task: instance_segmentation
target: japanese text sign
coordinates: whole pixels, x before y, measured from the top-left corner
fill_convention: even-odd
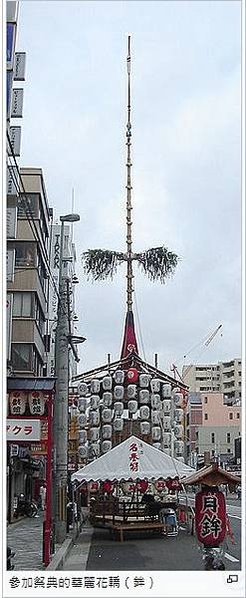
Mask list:
[[[195,520],[196,532],[198,540],[206,546],[219,546],[224,540],[226,532],[226,509],[225,498],[222,492],[210,490],[208,491],[201,491],[196,494],[195,503]]]
[[[131,472],[137,472],[139,469],[139,465],[138,461],[139,461],[138,451],[138,447],[136,443],[134,442],[130,444],[129,451],[129,468]]]
[[[39,420],[31,419],[11,419],[7,418],[7,433],[6,435],[7,441],[17,442],[18,441],[23,441],[27,442],[32,441],[40,441],[41,431],[41,423]]]

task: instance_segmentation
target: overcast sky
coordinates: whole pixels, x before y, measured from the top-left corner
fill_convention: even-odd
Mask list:
[[[88,283],[82,271],[80,256],[87,248],[107,248],[125,251],[126,148],[125,143],[127,34],[132,33],[132,77],[133,231],[135,252],[164,244],[181,257],[175,276],[164,285],[152,283],[137,270],[135,278],[135,317],[141,356],[153,363],[154,352],[159,353],[159,366],[170,374],[170,363],[212,362],[241,356],[241,216],[240,111],[241,91],[240,2],[234,1],[157,1],[111,1],[26,1],[20,3],[17,50],[27,52],[27,64],[22,125],[21,166],[42,167],[50,205],[57,216],[71,211],[73,186],[75,190],[75,209],[82,221],[74,226],[78,260],[77,311],[79,317],[78,332],[87,338],[80,351],[79,372],[104,363],[109,352],[115,360],[120,354],[125,313],[125,268],[121,266],[114,282]],[[223,336],[217,335],[206,350],[201,341],[222,322]],[[183,362],[183,356],[198,345]]]

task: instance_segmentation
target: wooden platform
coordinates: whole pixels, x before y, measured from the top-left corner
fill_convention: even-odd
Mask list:
[[[165,525],[163,523],[157,522],[147,521],[149,522],[143,521],[135,521],[131,523],[126,523],[112,524],[109,528],[112,532],[116,532],[116,534],[119,533],[120,541],[123,542],[124,538],[124,531],[140,531],[138,530],[144,531],[155,530],[160,531],[160,533],[165,529]]]

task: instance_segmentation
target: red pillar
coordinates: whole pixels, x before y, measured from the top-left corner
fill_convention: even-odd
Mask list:
[[[53,401],[53,394],[49,392],[48,403],[48,427],[47,450],[46,480],[46,507],[45,511],[44,534],[44,562],[45,566],[48,566],[50,559],[51,534],[52,532],[52,449],[53,445],[52,428]]]

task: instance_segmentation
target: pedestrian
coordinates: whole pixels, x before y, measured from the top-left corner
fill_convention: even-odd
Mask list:
[[[42,486],[41,484],[40,491],[41,508],[42,511],[44,511],[45,507],[46,497],[46,487],[44,483]]]

